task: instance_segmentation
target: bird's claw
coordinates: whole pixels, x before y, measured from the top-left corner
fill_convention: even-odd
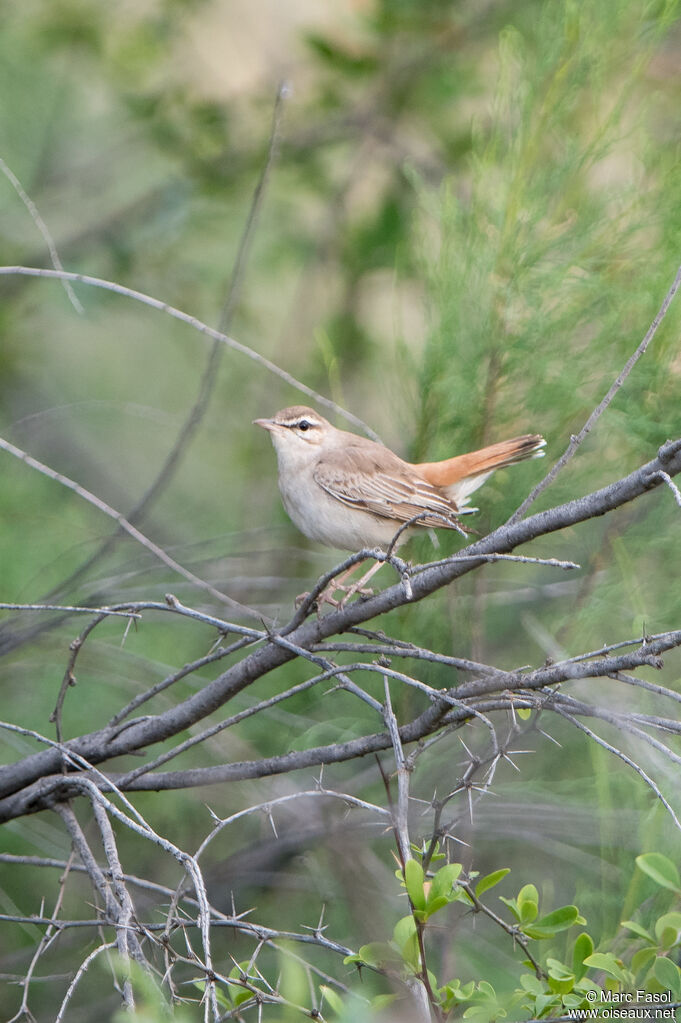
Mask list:
[[[365,587],[347,586],[332,582],[315,597],[311,609],[316,609],[317,615],[320,616],[323,605],[328,603],[335,610],[343,610],[354,595],[358,595],[362,599],[367,599],[375,594],[375,590]],[[310,591],[298,595],[295,599],[295,608],[299,608],[310,596]],[[333,595],[339,591],[344,594],[339,600]]]

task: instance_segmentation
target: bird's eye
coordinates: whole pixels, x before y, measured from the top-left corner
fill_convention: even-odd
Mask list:
[[[298,427],[300,430],[304,432],[311,428],[311,423],[304,419],[299,422]]]

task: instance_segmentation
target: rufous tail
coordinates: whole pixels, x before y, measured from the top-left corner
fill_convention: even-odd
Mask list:
[[[491,445],[479,450],[436,462],[413,464],[412,468],[429,483],[446,493],[447,497],[456,503],[460,511],[464,509],[470,495],[481,486],[494,470],[531,458],[542,457],[545,440],[539,435],[524,435],[519,437]]]

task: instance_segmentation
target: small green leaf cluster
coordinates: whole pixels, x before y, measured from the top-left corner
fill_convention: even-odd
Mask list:
[[[681,946],[681,913],[677,911],[662,913],[654,922],[649,930],[633,920],[622,921],[622,926],[637,937],[644,939],[645,945],[636,951],[631,960],[631,969],[635,975],[644,975],[646,983],[652,985],[652,990],[656,989],[654,981],[660,986],[657,990],[671,991],[674,1001],[681,1001],[681,971],[670,955],[675,949],[678,959],[678,950]],[[660,887],[674,893],[677,897],[681,897],[681,881],[677,867],[666,856],[653,852],[638,856],[636,860],[637,866]]]
[[[411,859],[395,873],[410,899],[411,913],[397,921],[390,941],[368,943],[343,961],[367,966],[407,981],[418,977],[425,985],[442,1020],[460,1016],[483,1023],[511,1015],[540,1019],[608,1004],[622,994],[641,990],[652,995],[670,991],[672,1000],[681,1001],[681,971],[670,954],[681,949],[681,911],[665,911],[647,927],[633,920],[623,921],[618,935],[597,945],[585,929],[567,946],[556,940],[561,933],[588,924],[576,905],[564,905],[540,916],[540,898],[536,884],[526,883],[514,897],[498,896],[512,919],[509,923],[480,900],[511,872],[505,867],[478,879],[476,871],[465,874],[461,863],[448,863],[427,870],[417,858]],[[428,923],[433,915],[454,902],[462,903],[475,913],[484,913],[498,923],[526,954],[521,965],[533,972],[521,972],[513,993],[497,992],[489,980],[438,979],[430,962],[426,940]],[[681,883],[676,865],[660,853],[648,853],[636,858],[637,867],[659,886],[681,897]],[[445,859],[438,851],[429,862]],[[536,946],[545,942],[543,956]],[[632,944],[644,941],[638,949]]]
[[[251,971],[249,961],[236,963],[227,976],[227,983],[225,988],[216,988],[219,1002],[223,1008],[236,1008],[253,997],[253,977],[248,975]]]

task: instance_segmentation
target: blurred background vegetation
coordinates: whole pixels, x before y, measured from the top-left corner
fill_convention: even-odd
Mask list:
[[[674,2],[493,0],[352,0],[322,6],[309,0],[154,0],[105,6],[90,0],[28,0],[3,9],[0,39],[0,153],[35,201],[53,233],[65,268],[126,283],[217,326],[250,200],[268,148],[274,100],[280,80],[288,81],[280,146],[230,333],[366,420],[390,446],[412,459],[433,459],[530,430],[545,434],[549,461],[559,456],[645,333],[679,264],[681,36]],[[4,276],[0,281],[1,434],[127,514],[154,479],[198,395],[211,343],[188,327],[120,297],[78,286],[85,314],[77,316],[57,282]],[[583,568],[570,578],[541,567],[497,564],[385,622],[394,635],[509,668],[679,626],[678,509],[669,493],[657,493],[610,517],[537,542],[528,554],[575,559]],[[285,620],[295,595],[335,561],[296,533],[279,505],[271,445],[250,421],[305,398],[245,358],[226,350],[211,368],[212,400],[172,479],[145,515],[141,528],[183,563],[239,599]],[[521,773],[499,768],[492,795],[458,825],[466,862],[483,871],[510,865],[518,882],[533,879],[549,903],[577,901],[594,935],[614,933],[629,898],[634,855],[653,847],[678,857],[678,843],[646,788],[583,736],[553,724],[560,747],[537,739],[535,755],[519,758]],[[215,844],[211,892],[281,927],[315,923],[324,902],[333,937],[352,946],[388,934],[400,910],[391,876],[390,841],[315,810],[308,819],[283,820],[278,844],[265,821],[252,821]],[[71,494],[2,454],[1,601],[161,599],[169,589],[190,604],[198,596],[125,540],[65,585],[110,533],[111,524]],[[540,504],[543,508],[612,481],[650,458],[679,427],[681,307],[677,305],[601,423]],[[82,655],[77,698],[66,701],[66,735],[97,727],[126,699],[208,648],[209,632],[148,620],[121,645],[121,624],[104,624]],[[0,644],[4,704],[15,721],[45,732],[77,623],[2,613]],[[254,758],[361,733],[369,727],[352,696],[308,697],[199,747],[177,766]],[[285,777],[206,791],[139,797],[140,809],[181,847],[211,828],[204,801],[221,814],[312,781]],[[0,177],[2,263],[49,266],[41,238],[8,182]],[[463,979],[494,967],[495,984],[511,974],[512,948],[483,926],[462,942],[453,923],[444,951]],[[481,493],[474,527],[484,533],[510,515],[543,469],[532,462],[496,476]],[[70,843],[56,821],[43,814],[4,828],[5,850],[66,858]],[[3,873],[1,911],[37,912],[40,896],[27,871]],[[414,777],[415,790],[426,799],[457,776],[452,743]],[[381,791],[375,765],[368,763],[328,771],[326,782],[369,794]],[[0,939],[6,974],[22,972],[38,932],[28,926]],[[175,872],[148,848],[130,845],[136,873]],[[295,664],[261,686],[258,699],[306,676]],[[6,761],[35,749],[28,740],[4,736]],[[61,973],[87,941],[81,934],[64,942]],[[94,970],[80,997],[80,1019],[102,979]],[[666,764],[647,751],[641,760],[669,787]],[[616,707],[621,687],[602,682],[598,697]],[[678,686],[678,657],[670,657],[661,681]],[[434,556],[426,538],[410,548],[414,559]],[[397,713],[415,705],[413,692],[394,697]],[[5,1009],[15,1011],[16,989],[7,988]],[[454,551],[460,540],[444,537],[441,551]]]

